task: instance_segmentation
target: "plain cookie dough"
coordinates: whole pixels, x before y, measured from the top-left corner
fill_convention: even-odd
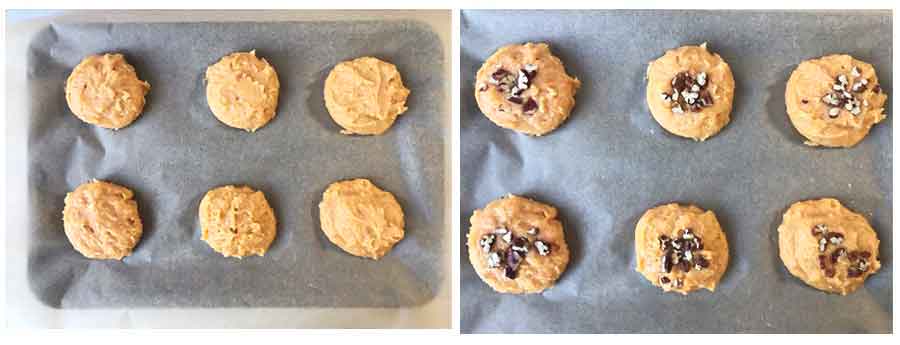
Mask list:
[[[547,43],[526,43],[522,45],[515,44],[502,47],[486,60],[477,73],[475,83],[475,97],[480,110],[496,125],[523,133],[538,136],[549,133],[561,125],[568,117],[575,104],[575,94],[580,85],[579,80],[567,74],[561,60],[552,54]]]
[[[496,291],[502,293],[538,293],[552,287],[566,269],[571,255],[566,243],[562,224],[557,218],[557,211],[554,207],[529,199],[510,194],[503,198],[491,202],[482,209],[474,212],[470,219],[471,226],[467,238],[469,260],[479,277]]]
[[[275,116],[278,102],[280,84],[276,71],[266,60],[256,57],[255,50],[248,52],[236,52],[224,57],[214,65],[209,66],[206,72],[207,87],[206,89],[207,101],[215,117],[228,126],[253,132],[267,124]]]
[[[403,84],[401,76],[396,66],[373,57],[362,57],[352,60],[339,63],[331,71],[325,81],[324,90],[325,105],[332,119],[344,129],[340,132],[344,134],[378,135],[383,133],[392,126],[398,116],[407,110],[405,103],[410,92]]]
[[[322,230],[331,242],[352,255],[379,260],[399,241],[404,238],[404,215],[400,205],[392,194],[379,188],[366,178],[334,182],[327,188],[319,205],[320,219]]]
[[[66,195],[63,216],[65,234],[75,249],[85,257],[93,259],[114,259],[119,260],[131,254],[133,249],[141,239],[142,233],[142,224],[137,204],[133,197],[133,192],[127,188],[108,182],[94,180],[80,186]]]
[[[236,257],[240,258],[251,255],[263,256],[276,236],[276,219],[273,211],[262,192],[254,190],[246,186],[238,187],[229,185],[209,190],[200,202],[199,215],[201,227],[201,238],[212,248],[226,257]]]
[[[728,265],[729,251],[726,237],[713,211],[705,211],[694,205],[682,205],[671,203],[647,210],[637,223],[635,231],[635,245],[637,260],[636,270],[654,285],[660,287],[666,292],[672,291],[684,294],[703,288],[713,292]]]
[[[670,133],[698,141],[702,141],[716,134],[729,123],[733,102],[735,83],[730,67],[719,55],[709,52],[705,43],[698,46],[684,46],[668,51],[661,57],[649,64],[647,71],[647,89],[646,100],[654,119]]]
[[[780,258],[790,273],[814,288],[824,291],[844,295],[854,291],[863,285],[867,277],[880,269],[879,254],[879,241],[876,233],[864,217],[846,208],[837,199],[825,198],[824,199],[803,201],[795,203],[784,213],[782,222],[778,229]]]
[[[110,129],[119,129],[127,126],[139,117],[145,105],[145,96],[150,88],[150,84],[139,79],[133,66],[127,63],[122,54],[87,55],[73,70],[66,82],[65,88],[66,100],[70,109],[75,116],[87,123]]]
[[[886,117],[884,107],[887,97],[880,86],[873,66],[847,55],[830,55],[821,58],[804,61],[795,69],[787,83],[785,94],[786,109],[793,126],[807,139],[806,144],[813,146],[820,145],[830,147],[851,147],[861,141],[868,133],[873,125],[883,121]]]

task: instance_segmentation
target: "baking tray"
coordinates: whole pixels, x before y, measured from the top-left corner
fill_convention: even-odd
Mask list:
[[[431,25],[414,19],[378,18],[377,12],[349,18],[346,14],[304,20],[168,22],[51,21],[29,40],[26,62],[28,198],[26,208],[28,223],[26,277],[30,289],[43,305],[58,309],[209,308],[298,308],[302,309],[383,308],[414,309],[428,304],[445,290],[449,271],[446,264],[449,223],[446,216],[448,124],[445,46]],[[405,210],[406,236],[379,262],[351,256],[329,242],[319,228],[317,205],[325,188],[334,181],[364,176],[395,195]],[[362,56],[375,56],[397,65],[411,94],[407,102],[409,109],[384,136],[345,136],[329,117],[322,96],[324,79],[335,63]],[[144,235],[133,254],[120,262],[88,260],[73,250],[62,232],[61,212],[65,193],[93,177],[118,183],[134,189],[144,225]],[[64,81],[72,69],[85,55],[120,51],[152,87],[142,116],[119,132],[84,124],[68,112],[63,93]],[[231,52],[254,50],[276,68],[281,84],[277,117],[254,134],[227,127],[214,117],[206,104],[204,74],[207,67]],[[199,239],[198,203],[208,189],[227,184],[245,184],[264,191],[278,219],[278,235],[265,257],[224,258]],[[360,328],[378,322],[359,322]]]
[[[786,116],[783,94],[790,72],[803,60],[833,53],[848,53],[875,66],[885,92],[892,95],[892,15],[890,11],[781,12],[735,11],[467,11],[461,11],[461,239],[463,244],[472,211],[507,193],[525,195],[558,207],[572,254],[570,265],[556,286],[539,295],[506,295],[494,293],[472,270],[464,244],[461,249],[461,332],[758,333],[795,332],[807,333],[892,332],[892,112],[888,104],[888,120],[874,127],[865,140],[851,150],[807,147]],[[859,291],[844,297],[818,292],[790,275],[779,260],[776,228],[785,209],[795,201],[826,196],[838,197],[848,207],[865,215],[879,234],[882,267]],[[557,130],[543,137],[529,137],[495,126],[478,109],[472,95],[475,72],[489,55],[503,45],[531,41],[548,42],[570,73],[583,81],[571,117]],[[695,204],[715,212],[729,240],[731,262],[715,293],[699,291],[686,296],[663,292],[635,272],[634,225],[646,209],[672,201]],[[646,64],[674,47],[706,42],[730,64],[737,84],[731,123],[717,135],[700,143],[669,134],[652,119],[644,99]]]

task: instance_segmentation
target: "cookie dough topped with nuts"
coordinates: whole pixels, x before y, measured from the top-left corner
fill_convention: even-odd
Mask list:
[[[847,55],[830,55],[821,58],[803,61],[791,75],[786,87],[785,98],[788,116],[796,129],[808,139],[807,144],[812,146],[845,147],[854,146],[866,136],[873,125],[882,121],[887,117],[884,113],[887,96],[881,88],[873,66]]]
[[[663,56],[649,64],[647,71],[648,81],[646,99],[653,118],[670,133],[695,140],[702,141],[716,134],[730,121],[735,83],[729,65],[717,54],[710,52],[705,43],[698,46],[685,46],[667,51]]]
[[[579,80],[567,74],[561,60],[552,54],[547,43],[527,43],[520,45],[509,45],[501,48],[485,61],[476,76],[475,97],[481,111],[493,122],[499,126],[527,134],[539,136],[553,131],[566,120],[575,104],[574,96],[580,85]]]
[[[537,293],[553,286],[568,264],[569,254],[561,222],[556,219],[557,210],[551,206],[529,199],[512,195],[490,202],[484,209],[475,211],[470,220],[471,226],[468,236],[468,248],[470,261],[478,275],[496,291],[504,293]]]
[[[637,261],[637,271],[652,283],[667,292],[672,291],[684,294],[703,288],[714,291],[728,264],[729,259],[728,244],[723,231],[712,211],[705,211],[693,205],[681,205],[673,203],[649,209],[638,221],[635,232],[635,241]]]
[[[845,295],[859,288],[868,276],[878,271],[881,265],[878,256],[879,241],[875,232],[864,217],[846,208],[837,199],[825,198],[794,203],[784,214],[782,223],[778,229],[780,257],[790,273],[815,288],[823,291]]]

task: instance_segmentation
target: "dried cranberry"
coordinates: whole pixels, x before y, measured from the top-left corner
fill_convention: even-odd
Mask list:
[[[830,278],[835,276],[836,273],[834,268],[833,267],[829,267],[825,269],[825,275]]]
[[[535,100],[530,98],[524,103],[523,108],[523,112],[526,114],[534,113],[538,108],[538,104],[534,101]]]
[[[696,265],[702,268],[708,268],[709,266],[709,261],[704,257],[700,255],[698,255],[694,260]]]
[[[879,84],[875,84],[872,89],[874,93],[881,93],[882,90]]]
[[[846,250],[842,246],[834,251],[833,251],[831,255],[831,263],[833,264],[837,263],[840,257],[846,254]]]
[[[859,251],[858,254],[861,257],[866,259],[870,258],[871,254],[867,251]]]
[[[827,262],[828,258],[824,255],[819,255],[818,258],[818,262],[820,269],[826,269],[827,265]]]
[[[497,82],[499,82],[508,75],[509,75],[509,72],[501,68],[492,73],[491,76],[492,81]]]
[[[515,104],[522,104],[524,100],[520,97],[516,96],[511,96],[507,98],[508,101]]]
[[[505,273],[506,277],[511,279],[515,279],[517,275],[517,269],[521,262],[521,256],[518,252],[511,249],[511,246],[506,253],[506,268]]]

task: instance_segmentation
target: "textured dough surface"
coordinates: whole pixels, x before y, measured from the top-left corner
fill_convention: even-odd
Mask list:
[[[667,292],[672,291],[684,294],[703,288],[713,292],[727,267],[729,260],[729,251],[726,237],[713,211],[705,211],[694,205],[682,205],[672,203],[648,209],[639,220],[635,232],[635,245],[637,261],[636,270],[654,285]],[[664,272],[662,260],[664,253],[660,239],[664,235],[670,238],[676,238],[683,229],[690,229],[702,242],[703,249],[693,251],[693,255],[700,255],[708,261],[708,267],[699,270],[691,268],[687,273],[676,267],[669,273]],[[668,279],[669,283],[662,283],[663,277]],[[681,287],[674,283],[678,280],[682,282]]]
[[[377,260],[384,256],[394,245],[404,237],[404,215],[400,205],[392,194],[381,189],[366,179],[355,179],[333,183],[327,188],[319,205],[321,228],[330,241],[345,251],[353,255]]]
[[[89,55],[75,67],[66,82],[65,89],[66,99],[69,107],[73,114],[84,122],[110,129],[119,129],[127,126],[139,117],[145,105],[145,96],[150,88],[150,84],[139,79],[133,66],[127,63],[122,54]]]
[[[855,145],[865,137],[873,126],[886,118],[884,106],[888,95],[875,86],[879,84],[876,72],[872,65],[855,59],[848,55],[830,55],[821,58],[804,61],[793,71],[787,83],[785,94],[786,110],[793,125],[807,140],[807,145],[820,145],[830,147],[850,147]],[[861,78],[865,78],[869,82],[864,91],[858,94],[858,98],[865,102],[859,115],[852,115],[850,111],[842,108],[836,118],[831,118],[828,113],[832,107],[821,100],[830,91],[839,75],[845,75],[851,85]],[[859,68],[860,76],[854,76],[852,72],[853,67]]]
[[[823,291],[845,295],[861,287],[867,277],[880,269],[877,234],[864,217],[846,208],[837,199],[825,198],[794,203],[784,214],[782,224],[778,227],[779,245],[779,255],[785,266],[791,274],[813,287]],[[871,254],[868,271],[857,277],[848,277],[848,270],[850,263],[846,256],[840,257],[834,265],[835,273],[833,277],[827,277],[819,262],[819,255],[828,255],[841,246],[848,251],[865,251]],[[820,251],[818,239],[812,232],[814,226],[824,224],[830,232],[842,234],[843,239],[839,246],[828,244],[825,251]]]
[[[403,84],[401,76],[396,66],[373,57],[362,57],[349,61],[341,62],[332,69],[324,84],[324,96],[326,107],[333,120],[343,128],[342,134],[378,135],[383,133],[392,126],[398,116],[407,110],[405,103],[410,92]]]
[[[575,94],[580,85],[580,80],[567,74],[561,60],[552,54],[549,45],[545,43],[526,43],[521,45],[517,44],[502,47],[487,59],[476,74],[475,97],[480,110],[496,125],[523,133],[538,136],[546,134],[558,128],[568,117],[575,104]],[[526,113],[523,105],[510,102],[504,92],[491,83],[492,74],[501,69],[515,73],[525,69],[527,64],[535,67],[536,75],[530,79],[530,86],[519,96],[524,100],[533,99],[538,107],[533,113]]]
[[[549,205],[511,194],[505,197],[492,201],[481,210],[475,210],[470,219],[471,226],[467,236],[469,260],[479,277],[497,292],[518,294],[527,293],[538,293],[553,286],[566,269],[570,258],[570,253],[566,242],[562,224],[557,218],[557,209]],[[512,279],[506,276],[503,268],[489,267],[488,258],[491,252],[502,251],[510,245],[496,232],[499,228],[511,232],[513,238],[525,238],[529,240],[529,249],[518,268],[516,277]],[[494,235],[495,239],[490,252],[483,250],[480,241],[487,235]],[[548,255],[541,255],[536,252],[535,241],[546,243],[550,248]],[[536,234],[528,234],[532,228],[537,229]]]
[[[131,254],[133,249],[140,240],[142,235],[142,224],[137,204],[133,197],[133,192],[127,188],[108,182],[95,180],[81,185],[66,195],[63,216],[65,234],[75,249],[85,257],[93,259],[114,259],[119,260]]]
[[[647,71],[647,89],[646,100],[654,119],[671,134],[702,141],[716,134],[729,123],[733,102],[735,83],[730,67],[719,55],[708,51],[705,43],[699,46],[684,46],[668,51],[661,57],[649,64]],[[661,93],[671,93],[673,89],[672,80],[679,73],[685,71],[695,74],[706,73],[708,86],[706,88],[712,97],[712,105],[697,111],[673,112],[671,103],[661,97]]]
[[[224,57],[214,65],[209,66],[206,72],[207,87],[206,89],[207,101],[215,117],[228,126],[253,132],[267,124],[276,114],[280,85],[276,70],[264,59],[258,58],[253,50],[249,52],[236,52]]]
[[[226,257],[243,257],[251,255],[263,256],[276,236],[276,219],[273,211],[262,192],[244,186],[238,187],[229,185],[209,190],[200,202],[199,215],[201,226],[201,238],[212,248]]]

